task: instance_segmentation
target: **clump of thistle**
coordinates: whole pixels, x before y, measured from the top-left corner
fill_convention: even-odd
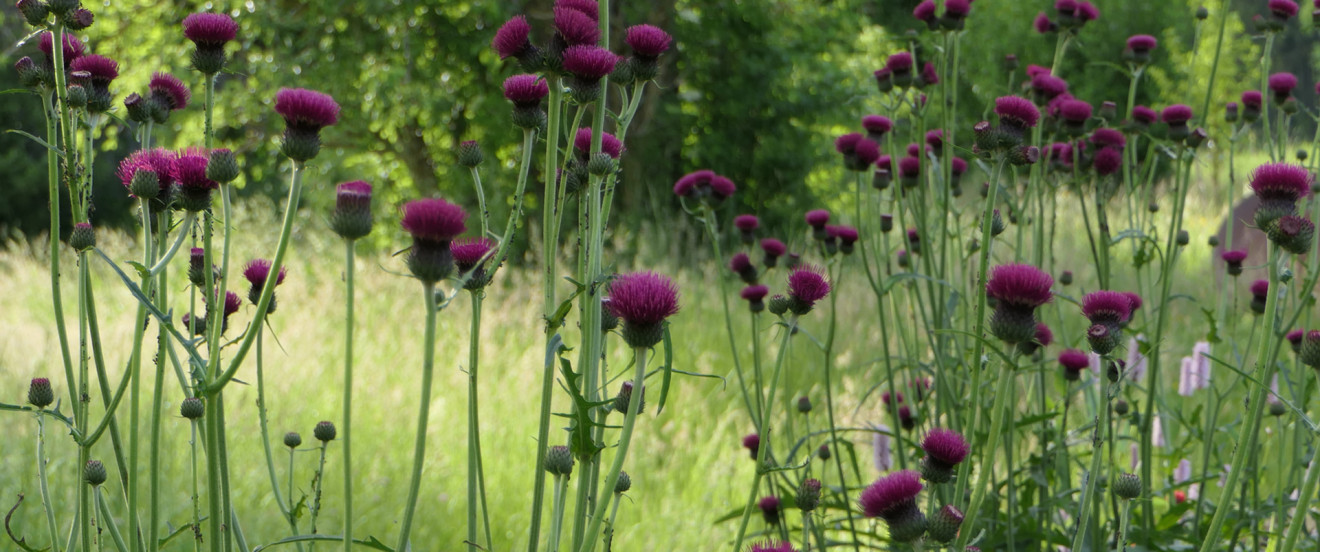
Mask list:
[[[811,311],[816,302],[826,297],[831,290],[830,284],[819,267],[803,264],[793,269],[789,276],[788,292],[789,310],[798,315],[804,315]]]
[[[330,218],[330,224],[333,231],[342,238],[349,240],[357,240],[369,234],[372,228],[374,220],[371,208],[372,190],[372,185],[364,181],[350,181],[338,185],[336,189],[335,206]]]
[[[1081,351],[1074,349],[1068,349],[1061,352],[1058,358],[1060,364],[1064,370],[1064,379],[1070,381],[1076,381],[1080,379],[1082,371],[1089,367],[1089,359],[1086,354]]]
[[[311,90],[298,88],[293,89],[283,88],[277,92],[274,109],[287,122],[281,146],[282,153],[294,161],[303,162],[314,159],[320,150],[320,132],[324,127],[336,125],[341,107],[327,94]]]
[[[1268,294],[1271,293],[1269,281],[1262,279],[1254,281],[1249,288],[1252,298],[1250,305],[1251,310],[1256,314],[1264,314],[1267,303]]]
[[[653,272],[638,272],[619,275],[609,284],[610,312],[623,321],[622,334],[626,343],[633,348],[651,348],[662,340],[665,320],[679,311],[677,288],[669,278]]]
[[[265,286],[269,282],[272,265],[271,261],[259,258],[251,261],[244,266],[243,275],[250,285],[248,297],[252,304],[257,304]],[[275,287],[282,284],[287,275],[287,267],[281,267],[274,280]],[[272,292],[267,309],[268,314],[276,312],[276,294]]]
[[[450,246],[451,253],[459,273],[466,279],[463,284],[464,288],[470,290],[480,290],[490,283],[491,279],[485,266],[495,248],[495,242],[489,238],[478,237],[476,238],[461,238],[453,241]]]
[[[1052,295],[1050,289],[1053,284],[1053,277],[1033,266],[1022,264],[1009,264],[993,267],[986,285],[986,294],[995,300],[995,308],[990,321],[991,333],[1005,342],[1014,345],[1034,338],[1036,330],[1035,309],[1051,301]]]
[[[918,472],[905,470],[892,473],[875,481],[862,492],[859,499],[859,505],[865,517],[872,518],[878,517],[885,521],[892,539],[897,542],[913,542],[926,532],[927,522],[916,502],[917,497],[923,488]]]
[[[921,443],[921,447],[926,454],[920,465],[922,478],[933,483],[946,483],[952,479],[956,466],[966,459],[970,449],[967,442],[962,436],[955,432],[940,428],[935,428],[930,431]]]
[[[1086,295],[1082,302],[1082,313],[1093,324],[1088,331],[1088,340],[1095,354],[1105,355],[1111,352],[1120,341],[1122,329],[1132,314],[1133,302],[1127,295],[1115,291],[1101,290]]]
[[[405,261],[412,274],[425,283],[431,284],[449,277],[454,268],[454,260],[451,250],[451,241],[466,230],[465,222],[467,215],[463,208],[441,199],[422,199],[409,202],[403,206],[402,228],[412,236],[413,242]]]
[[[238,26],[229,15],[218,13],[195,13],[186,17],[182,24],[185,37],[194,43],[195,47],[191,57],[194,68],[205,75],[215,75],[223,69],[226,58],[224,50],[226,44],[235,39]]]
[[[1284,163],[1270,163],[1259,166],[1252,175],[1250,185],[1252,190],[1261,202],[1254,215],[1254,221],[1258,227],[1269,232],[1274,223],[1285,216],[1296,214],[1298,201],[1306,197],[1310,192],[1312,176],[1308,170],[1301,166]]]

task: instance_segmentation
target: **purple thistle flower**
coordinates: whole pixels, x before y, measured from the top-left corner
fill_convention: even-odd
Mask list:
[[[886,63],[886,67],[891,73],[896,75],[911,72],[913,65],[913,58],[911,54],[907,52],[899,52],[888,57]]]
[[[1088,1],[1083,1],[1078,6],[1075,16],[1076,17],[1083,22],[1097,20],[1100,16],[1099,10],[1092,4]]]
[[[1107,147],[1122,149],[1126,143],[1126,139],[1120,131],[1107,128],[1098,128],[1093,131],[1089,139],[1091,143],[1102,148]]]
[[[1060,353],[1058,359],[1061,366],[1068,372],[1078,374],[1089,366],[1090,361],[1086,353],[1075,349],[1066,349]]]
[[[565,50],[563,58],[563,68],[576,77],[588,81],[596,81],[608,75],[613,71],[618,60],[617,56],[608,50],[597,46],[584,44],[569,47]]]
[[[263,288],[269,276],[272,265],[271,261],[264,259],[254,259],[245,265],[243,272],[244,278],[248,280],[253,287],[259,290]],[[276,279],[276,286],[282,284],[287,275],[287,267],[281,267]]]
[[[190,97],[190,91],[182,81],[170,74],[158,72],[152,76],[148,87],[154,97],[161,99],[170,110],[179,110],[185,108]]]
[[[589,45],[593,46],[599,41],[600,31],[596,20],[579,10],[562,6],[556,6],[553,11],[554,15],[554,25],[559,35],[568,46]]]
[[[832,236],[837,238],[842,246],[848,246],[855,243],[859,238],[859,232],[854,227],[843,225],[829,226],[828,229]]]
[[[1132,108],[1132,119],[1140,124],[1147,125],[1154,123],[1158,118],[1158,113],[1148,107],[1139,105]]]
[[[336,125],[341,108],[330,95],[311,90],[298,88],[282,88],[277,92],[274,110],[283,117],[288,128],[305,131],[316,132],[324,127]]]
[[[790,543],[777,541],[768,541],[764,542],[753,543],[747,552],[799,552]]]
[[[337,185],[335,206],[330,219],[332,229],[343,238],[352,240],[359,239],[369,234],[374,221],[371,209],[372,186],[364,181],[351,181]]]
[[[699,188],[708,187],[711,179],[716,176],[713,171],[706,169],[702,169],[687,174],[676,181],[673,190],[675,194],[681,197],[686,197],[691,195]]]
[[[1094,324],[1104,324],[1115,328],[1128,321],[1132,313],[1133,303],[1128,296],[1120,292],[1105,290],[1101,290],[1086,295],[1082,302],[1082,311],[1084,316]]]
[[[1134,35],[1127,39],[1126,48],[1138,54],[1143,53],[1147,53],[1157,47],[1157,42],[1156,38],[1150,35],[1141,34]]]
[[[933,428],[921,442],[921,447],[926,454],[929,461],[938,463],[946,468],[951,468],[962,462],[967,456],[970,450],[967,442],[960,434],[946,429]]]
[[[759,226],[759,220],[755,215],[743,214],[735,217],[733,221],[734,226],[738,229],[745,232],[750,232],[756,230]]]
[[[1241,98],[1244,107],[1248,109],[1260,109],[1263,101],[1263,97],[1261,92],[1253,90],[1249,90],[1242,93]]]
[[[1283,163],[1271,163],[1259,166],[1252,175],[1251,186],[1254,193],[1263,200],[1286,199],[1295,202],[1309,194],[1312,178],[1310,172],[1299,166]]]
[[[1301,329],[1294,329],[1286,334],[1286,337],[1295,353],[1300,351],[1301,346],[1303,339],[1305,336],[1305,331]],[[1191,360],[1189,357],[1187,360]]]
[[[1248,256],[1247,250],[1231,250],[1221,253],[1221,258],[1226,264],[1226,270],[1229,275],[1233,276],[1237,276],[1241,274],[1243,270],[1242,265]]]
[[[205,150],[200,148],[190,148],[177,154],[177,158],[173,164],[172,176],[182,190],[214,190],[219,188],[219,183],[206,177],[206,172],[209,156]]]
[[[108,86],[109,82],[118,77],[118,63],[108,57],[92,54],[88,54],[76,58],[73,62],[68,64],[69,72],[76,72],[83,71],[89,73],[89,79],[95,85],[104,85]]]
[[[1269,280],[1259,279],[1256,280],[1250,285],[1249,290],[1255,299],[1262,301],[1262,302],[1266,300],[1269,292]]]
[[[773,238],[764,238],[759,242],[764,254],[764,262],[765,266],[770,267],[776,266],[778,257],[784,256],[787,252],[786,245],[780,240]]]
[[[174,183],[174,166],[178,156],[173,152],[160,147],[149,150],[139,150],[131,154],[121,162],[116,174],[126,188],[131,188],[134,176],[140,171],[148,171],[155,174],[159,182],[159,190],[162,195],[168,193]]]
[[[548,83],[536,75],[526,74],[512,75],[503,82],[504,97],[520,108],[537,108],[542,100],[548,95],[549,90]]]
[[[859,133],[849,133],[837,137],[835,141],[835,148],[838,153],[846,155],[853,154],[857,145],[864,137]]]
[[[891,131],[893,126],[892,120],[886,117],[878,115],[865,115],[861,121],[862,127],[866,130],[870,138],[876,141],[885,134]]]
[[[920,75],[922,84],[926,86],[934,85],[939,83],[938,75],[934,64],[928,61],[923,66]]]
[[[736,185],[732,180],[722,175],[717,174],[710,180],[710,187],[714,197],[718,199],[724,199],[732,196],[736,191]]]
[[[647,24],[630,26],[626,31],[625,41],[637,57],[653,61],[670,48],[672,37],[660,28]]]
[[[613,135],[609,133],[602,133],[602,138],[601,151],[607,154],[614,159],[618,159],[623,151],[623,144]],[[590,151],[592,138],[592,129],[584,127],[578,129],[575,137],[574,144],[575,148],[584,156]]]
[[[501,59],[520,56],[532,48],[529,38],[531,28],[524,15],[517,15],[505,22],[497,31],[492,41],[492,45]]]
[[[1176,104],[1166,107],[1161,113],[1161,120],[1172,125],[1181,125],[1185,124],[1192,118],[1193,114],[1192,109],[1188,106],[1181,104]]]
[[[1031,78],[1030,85],[1036,96],[1043,100],[1043,103],[1067,93],[1068,89],[1068,83],[1062,79],[1049,74],[1039,74]]]
[[[594,22],[599,22],[599,6],[595,0],[555,0],[554,8],[565,8],[578,11],[590,18]]]
[[[452,241],[450,248],[459,271],[465,273],[470,272],[480,264],[495,247],[495,242],[489,238],[483,237],[475,237],[471,238],[459,238]]]
[[[823,274],[823,270],[813,265],[803,263],[795,267],[789,275],[788,280],[788,292],[793,313],[801,315],[809,312],[816,302],[826,297],[831,290],[830,284]]]
[[[741,298],[748,301],[754,302],[763,300],[769,294],[769,288],[764,285],[758,284],[745,287],[740,293]]]
[[[241,300],[235,292],[231,291],[227,291],[224,303],[224,316],[227,317],[237,312],[241,306]]]
[[[780,510],[781,502],[779,498],[775,496],[766,496],[759,500],[757,506],[761,511],[767,523],[773,525],[777,525],[780,520]]]
[[[67,70],[73,61],[84,55],[86,48],[85,44],[79,39],[71,33],[66,32],[62,36],[62,47],[63,61]],[[53,36],[51,32],[45,32],[40,35],[38,43],[38,47],[47,57],[53,64]]]
[[[943,137],[944,135],[943,129],[933,129],[925,134],[924,139],[929,151],[940,152],[944,145]],[[910,156],[913,153],[909,152]]]
[[[749,450],[751,458],[755,461],[757,459],[759,450],[760,442],[759,434],[754,433],[743,436],[742,443],[743,447]]]
[[[1287,72],[1280,72],[1269,75],[1268,82],[1268,87],[1274,94],[1276,100],[1281,102],[1288,99],[1291,95],[1292,91],[1297,85],[1297,79],[1295,75]]]
[[[828,223],[830,219],[830,215],[829,211],[822,209],[808,211],[805,215],[805,220],[812,228],[819,229],[823,229]]]
[[[1060,107],[1059,112],[1061,118],[1068,122],[1075,123],[1083,123],[1091,117],[1093,109],[1089,103],[1079,100],[1072,99],[1063,102]]]
[[[754,268],[749,256],[746,253],[740,252],[732,256],[728,264],[731,271],[741,274],[749,270],[753,270]]]
[[[1051,301],[1052,295],[1050,288],[1053,284],[1053,278],[1048,274],[1031,265],[1021,264],[1008,264],[994,267],[991,271],[986,287],[987,294],[1002,303],[1033,309]]]
[[[1015,96],[1004,96],[996,99],[995,112],[1000,118],[1001,123],[1020,129],[1028,129],[1034,127],[1039,119],[1039,110],[1028,100]]]
[[[235,39],[238,28],[237,24],[230,16],[220,13],[201,13],[189,14],[182,22],[184,36],[200,48],[218,48]]]
[[[955,178],[965,173],[968,168],[967,162],[961,158],[957,157],[953,157],[951,160],[951,171]]]
[[[1093,158],[1093,165],[1098,175],[1105,176],[1117,173],[1122,168],[1122,156],[1120,150],[1109,147],[1105,147],[1097,151]]]
[[[1144,305],[1144,302],[1140,295],[1134,292],[1122,292],[1123,295],[1128,298],[1131,306],[1131,311],[1134,312],[1139,309]]]
[[[916,497],[923,488],[918,472],[910,470],[902,470],[878,479],[862,492],[859,499],[859,505],[866,517],[880,517],[888,521],[900,519],[911,511],[917,508]]]
[[[1035,342],[1038,347],[1046,347],[1053,343],[1053,336],[1052,332],[1046,324],[1042,322],[1038,322],[1035,329]]]
[[[912,156],[902,157],[898,162],[898,169],[900,178],[905,178],[914,179],[920,177],[920,172],[921,162],[920,158]]]
[[[1033,20],[1032,26],[1037,33],[1042,34],[1046,34],[1057,30],[1057,25],[1052,21],[1051,21],[1046,13],[1042,11],[1037,14]]]
[[[1272,15],[1281,20],[1286,20],[1296,16],[1299,8],[1295,2],[1291,0],[1269,0],[1267,5]]]
[[[970,8],[971,0],[946,0],[944,5],[945,9],[945,16],[957,19],[965,18],[970,12]]]
[[[922,0],[914,9],[912,13],[913,17],[929,24],[936,21],[936,6],[933,0]]]
[[[879,145],[875,142],[869,139],[864,138],[857,142],[854,152],[856,160],[856,170],[864,170],[876,162],[881,155]]]
[[[677,288],[668,277],[652,272],[638,272],[619,275],[609,285],[610,307],[611,312],[626,323],[642,325],[657,325],[678,312],[679,308]]]
[[[457,236],[466,231],[465,221],[468,214],[459,206],[437,198],[430,198],[411,201],[403,206],[401,225],[415,240],[437,244],[447,244]]]

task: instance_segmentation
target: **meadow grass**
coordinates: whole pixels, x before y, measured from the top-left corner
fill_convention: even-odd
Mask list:
[[[650,396],[625,467],[634,482],[619,512],[615,545],[617,550],[723,549],[735,528],[715,520],[742,507],[754,467],[739,440],[753,429],[742,408],[721,319],[716,278],[728,276],[720,260],[680,266],[675,243],[645,248],[634,263],[614,262],[618,269],[655,269],[674,275],[682,294],[682,312],[673,319],[675,368],[726,377],[728,381],[677,376],[663,413],[657,413],[658,396]],[[355,437],[357,535],[389,541],[395,534],[407,477],[421,353],[421,286],[406,276],[401,258],[381,253],[358,256]],[[279,308],[268,320],[276,339],[266,339],[265,363],[276,470],[284,486],[288,450],[277,442],[286,430],[303,433],[304,444],[297,454],[294,501],[310,492],[316,459],[312,428],[319,420],[337,420],[341,408],[342,248],[319,215],[304,212],[296,225],[287,281],[278,288]],[[533,472],[539,382],[544,351],[537,270],[517,267],[502,271],[488,293],[483,329],[482,438],[496,551],[525,548]],[[459,550],[464,537],[465,377],[470,301],[464,293],[439,315],[437,372],[423,485],[413,540],[420,550]],[[55,381],[57,398],[67,396],[59,369],[46,263],[40,246],[12,242],[0,259],[0,400],[23,404],[28,379],[45,375]],[[1161,410],[1191,413],[1201,401],[1176,396],[1177,363],[1206,332],[1200,306],[1213,307],[1219,293],[1245,293],[1245,288],[1217,290],[1205,238],[1216,230],[1223,209],[1219,185],[1194,185],[1186,225],[1193,238],[1175,272],[1175,290],[1194,299],[1176,302],[1165,353]],[[861,398],[884,374],[876,360],[886,352],[873,321],[875,304],[858,270],[840,288],[838,356],[840,429],[885,422],[877,393]],[[287,535],[266,476],[257,420],[255,386],[238,384],[226,392],[234,502],[249,544],[265,543]],[[4,447],[0,459],[0,505],[7,511],[21,492],[28,498],[10,520],[15,535],[44,542],[35,463],[35,424],[27,414],[4,413]],[[173,529],[189,522],[189,424],[177,414],[182,395],[171,368],[166,375],[164,453],[165,517]],[[131,341],[132,298],[103,263],[92,266],[111,382],[119,382]],[[270,255],[277,212],[268,204],[255,201],[240,206],[235,217],[234,262]],[[47,425],[54,508],[67,529],[74,500],[76,449],[57,424]],[[788,411],[803,394],[824,405],[819,374],[820,352],[804,340],[795,340],[779,409]],[[1060,198],[1058,268],[1076,271],[1080,283],[1094,280],[1075,198]],[[1191,429],[1166,426],[1171,445],[1158,451],[1153,488],[1159,493],[1180,457],[1196,458]],[[321,533],[340,533],[338,448],[331,442],[320,518]],[[1084,347],[1084,321],[1072,303],[1057,301],[1044,316],[1064,344]],[[121,262],[139,254],[128,236],[100,236],[101,248]],[[851,433],[864,482],[881,474],[871,464],[870,437]],[[616,337],[607,343],[610,375],[626,374],[631,355]],[[103,489],[116,516],[124,511],[124,492],[113,475]],[[745,355],[751,354],[744,304],[736,304],[734,321]],[[1243,307],[1221,333],[1243,336],[1252,318]],[[180,299],[189,293],[184,269],[174,263],[171,296]],[[226,334],[231,340],[240,334],[253,308],[247,301]],[[805,332],[824,332],[825,316],[821,310],[802,321]],[[1239,396],[1226,399],[1222,424],[1237,423]],[[65,250],[65,290],[74,289],[75,257]],[[92,452],[115,472],[108,438]],[[1043,366],[1055,375],[1058,344],[1047,349]],[[814,430],[828,427],[819,405],[807,421]],[[1284,454],[1261,456],[1266,479]],[[1260,450],[1277,451],[1278,439],[1267,428]],[[1226,433],[1216,435],[1216,447],[1231,454],[1232,441]],[[251,383],[256,377],[250,360],[236,378]],[[376,226],[378,231],[402,236],[391,219]],[[1131,269],[1118,269],[1118,289],[1127,289]],[[185,534],[165,549],[192,549]],[[1012,261],[1013,250],[999,245],[997,261]],[[799,437],[806,427],[795,413],[791,431]],[[569,409],[563,395],[556,392],[555,412]],[[1083,294],[1076,284],[1059,292],[1078,299]],[[1127,246],[1117,246],[1118,266],[1123,267]],[[774,331],[767,322],[761,342],[770,343]],[[93,419],[99,418],[100,396],[94,391]],[[772,289],[782,289],[782,274],[772,275]],[[66,300],[67,316],[76,320],[73,300]],[[619,381],[611,381],[604,392],[611,397]],[[552,444],[562,443],[564,433],[554,431]],[[551,426],[565,428],[567,421],[556,417]],[[576,334],[576,319],[566,331]]]

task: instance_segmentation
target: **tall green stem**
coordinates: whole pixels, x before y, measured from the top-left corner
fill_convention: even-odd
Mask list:
[[[435,288],[434,282],[423,282],[424,302],[426,312],[421,392],[413,459],[413,465],[408,487],[408,496],[401,524],[401,530],[398,542],[394,549],[397,552],[408,552],[410,543],[409,539],[420,489],[421,474],[424,462],[434,361],[437,305],[434,292]]]
[[[602,488],[611,491],[616,487],[623,464],[627,456],[636,420],[643,400],[648,348],[637,346],[634,350],[635,356],[634,387],[636,395],[635,400],[630,400],[612,465]],[[597,500],[585,538],[579,552],[593,552],[605,515],[605,511],[610,502],[609,498],[615,495],[609,491],[603,499]]]
[[[279,481],[274,468],[274,461],[268,427],[267,404],[265,397],[263,352],[263,336],[258,335],[257,340],[255,358],[256,365],[258,418],[262,443],[272,490],[278,508],[290,527],[291,532],[295,535],[300,534],[295,518],[292,514],[289,505],[292,500],[292,496],[285,497],[281,495]],[[250,331],[264,333],[262,328],[254,328]],[[302,543],[296,543],[299,550],[302,551]]]
[[[70,402],[69,405],[78,405],[78,399],[72,360],[69,350],[68,337],[64,317],[60,278],[60,247],[61,221],[59,187],[59,153],[54,149],[47,149],[48,188],[49,194],[48,204],[50,211],[49,248],[50,274],[54,317],[60,348],[60,354],[65,373]],[[54,144],[58,139],[54,105],[48,93],[42,93],[43,107],[46,114],[47,134],[47,143]],[[57,58],[63,53],[56,53]],[[62,49],[56,48],[52,52]]]
[[[482,459],[480,447],[480,431],[477,386],[478,377],[481,316],[484,293],[480,290],[472,292],[472,316],[469,349],[468,384],[468,482],[467,505],[468,539],[469,546],[484,550],[491,550],[493,545],[486,506],[486,497],[480,475],[482,471]],[[477,521],[478,499],[485,519],[485,534],[486,540],[484,547],[478,540]]]
[[[1275,32],[1267,32],[1261,59],[1261,77],[1260,81],[1261,101],[1261,109],[1262,137],[1272,161],[1280,161],[1283,156],[1283,152],[1275,147],[1270,130],[1269,104],[1271,95],[1269,91],[1268,82],[1271,66],[1271,55],[1275,36]]]
[[[36,417],[38,425],[37,438],[37,465],[39,480],[39,485],[44,511],[51,540],[50,548],[54,552],[60,552],[59,543],[59,530],[54,516],[53,505],[51,501],[46,470],[45,444],[44,433],[44,410],[39,410]]]
[[[745,505],[733,551],[741,552],[751,514],[761,482],[764,476],[771,443],[771,429],[769,423],[771,413],[783,366],[787,353],[789,341],[797,326],[797,315],[793,316],[785,325],[777,356],[770,389],[762,416],[764,423],[760,435],[760,444],[757,451],[756,472],[747,501]]]
[[[1253,384],[1247,416],[1240,428],[1235,451],[1229,466],[1227,480],[1223,488],[1223,498],[1212,519],[1207,533],[1203,540],[1200,552],[1211,552],[1218,549],[1220,540],[1218,536],[1226,514],[1231,509],[1225,503],[1230,500],[1237,487],[1240,477],[1246,466],[1245,461],[1251,447],[1246,446],[1255,440],[1268,390],[1267,378],[1270,371],[1268,360],[1271,356],[1271,349],[1278,342],[1275,338],[1278,314],[1279,280],[1279,247],[1271,243],[1268,256],[1269,286],[1265,309],[1265,337],[1258,346],[1256,364],[1253,373]]]
[[[343,528],[343,552],[351,552],[353,537],[353,482],[351,440],[352,403],[353,393],[353,356],[354,308],[355,294],[354,290],[355,252],[356,240],[348,239],[345,243],[345,268],[346,290],[344,380],[343,400],[342,429],[344,495]],[[269,439],[263,434],[263,439],[269,448]]]
[[[1320,479],[1320,455],[1313,455],[1298,495],[1299,499],[1295,511],[1293,522],[1288,525],[1287,535],[1279,552],[1292,552],[1297,543],[1299,535],[1306,524],[1304,522],[1309,508],[1310,500],[1306,497],[1315,497],[1317,490],[1317,483]]]
[[[146,543],[147,552],[156,552],[159,548],[159,541],[154,534],[163,524],[160,497],[161,454],[160,449],[162,410],[164,401],[164,378],[169,346],[169,335],[164,327],[158,327],[157,349],[153,387],[150,427],[148,488],[150,493],[149,500],[149,522]],[[167,266],[162,264],[156,283],[157,305],[164,308],[168,305],[168,273]],[[162,245],[166,242],[170,225],[171,214],[168,210],[159,214],[158,227],[158,242]],[[179,229],[180,238],[186,234],[186,226]],[[177,245],[182,240],[176,240],[174,250],[177,250]],[[188,222],[193,219],[189,215]]]
[[[1008,407],[1009,386],[1013,384],[1015,367],[1006,361],[1000,364],[996,378],[997,386],[990,416],[991,425],[989,438],[981,452],[980,468],[970,501],[966,511],[962,530],[953,549],[962,551],[966,546],[967,541],[976,531],[976,522],[981,510],[981,506],[994,471],[994,459],[1004,428],[1004,412]],[[1008,477],[1012,477],[1012,471],[1010,467]],[[973,394],[979,389],[973,386]]]
[[[131,472],[128,488],[126,490],[128,501],[129,544],[131,549],[135,551],[143,549],[143,545],[137,512],[140,498],[140,487],[136,477],[139,464],[140,444],[140,423],[142,344],[143,332],[136,332],[129,368],[131,375],[129,423],[129,465]],[[143,265],[148,266],[153,265],[154,253],[152,223],[150,206],[148,200],[139,201],[144,243]],[[149,278],[143,278],[141,284],[149,299],[155,301],[153,287]]]
[[[1103,401],[1097,404],[1097,408],[1100,412],[1100,417],[1096,420],[1097,424],[1094,429],[1092,442],[1093,446],[1091,462],[1082,494],[1079,500],[1080,506],[1076,533],[1073,542],[1073,550],[1080,550],[1085,540],[1088,524],[1095,508],[1092,507],[1102,466],[1104,444],[1113,438],[1109,435],[1110,423],[1110,405],[1114,392],[1109,384],[1101,382],[1101,389],[1104,394]],[[1102,364],[1108,359],[1102,359]]]
[[[830,297],[831,309],[830,320],[825,348],[824,369],[825,388],[827,397],[826,403],[829,425],[830,441],[837,450],[839,441],[834,411],[834,396],[832,386],[833,347],[836,335],[837,323],[837,304],[839,293],[832,293]],[[845,504],[851,504],[849,499],[847,479],[842,460],[843,453],[833,455],[840,480],[840,494]],[[849,530],[852,540],[854,552],[860,552],[860,545],[853,516],[847,516]],[[836,277],[834,283],[836,287],[841,286],[841,277]]]

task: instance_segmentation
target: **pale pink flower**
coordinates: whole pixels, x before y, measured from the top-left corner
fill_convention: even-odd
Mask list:
[[[1178,395],[1186,397],[1191,396],[1195,390],[1196,380],[1197,380],[1196,363],[1192,357],[1182,357],[1181,362],[1178,389]]]
[[[1174,482],[1180,484],[1190,480],[1192,467],[1190,461],[1187,459],[1182,459],[1174,470]]]
[[[1144,335],[1139,334],[1129,340],[1126,362],[1126,371],[1128,372],[1130,380],[1138,382],[1142,380],[1147,369],[1147,358],[1139,352],[1139,344],[1145,342]]]
[[[872,424],[873,434],[873,462],[877,471],[882,472],[886,472],[890,470],[893,464],[890,446],[890,435],[893,430],[884,424]]]

